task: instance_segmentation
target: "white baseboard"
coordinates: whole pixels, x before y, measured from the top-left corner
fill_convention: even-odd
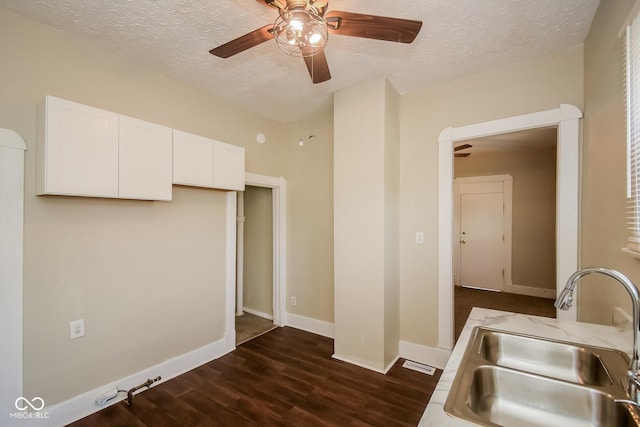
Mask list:
[[[450,351],[442,348],[425,346],[404,341],[400,341],[399,346],[400,357],[417,362],[435,367],[439,369],[444,369],[451,353]]]
[[[504,283],[504,292],[537,297],[552,299],[556,299],[556,290],[554,289],[542,288],[518,285],[509,283]]]
[[[144,382],[148,379],[161,376],[161,380],[152,387],[220,357],[235,349],[235,337],[227,337],[187,353],[170,359],[126,377],[104,385],[60,403],[46,407],[40,412],[47,412],[49,418],[38,420],[37,426],[57,426],[66,425],[112,405],[125,399],[127,394],[122,393],[115,399],[107,404],[98,406],[95,402],[96,397],[105,390],[114,388],[128,390]]]
[[[290,313],[286,313],[285,318],[285,326],[289,326],[329,338],[334,338],[334,324],[316,319],[306,317]]]
[[[354,361],[346,357],[335,354],[333,353],[332,358],[363,368],[376,372],[380,373],[385,374],[390,370],[400,357],[400,355],[398,355],[383,369],[377,368],[372,366],[365,363]]]
[[[247,307],[243,307],[243,311],[256,316],[264,318],[264,319],[273,320],[273,315],[258,311]]]

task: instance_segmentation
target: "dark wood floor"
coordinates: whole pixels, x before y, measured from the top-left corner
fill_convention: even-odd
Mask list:
[[[400,367],[404,359],[399,360],[386,376],[333,359],[333,340],[291,328],[286,327],[276,329],[239,346],[231,353],[182,375],[136,395],[132,407],[121,402],[72,424],[75,427],[125,426],[129,427],[142,426],[198,426],[416,426],[440,377],[441,371],[432,376]]]
[[[333,340],[291,328],[286,327],[276,329],[241,345],[233,352],[135,396],[133,405],[129,407],[123,401],[70,425],[76,427],[107,427],[242,426],[416,426],[441,375],[439,370],[432,376],[402,368],[403,359],[399,360],[386,376],[333,359]],[[455,333],[457,338],[473,306],[525,313],[555,318],[554,300],[455,287]]]
[[[556,318],[556,312],[553,299],[534,297],[502,292],[496,292],[466,288],[455,286],[454,291],[455,309],[454,313],[455,317],[455,339],[457,340],[468,317],[473,307],[477,307],[500,310],[552,318]]]

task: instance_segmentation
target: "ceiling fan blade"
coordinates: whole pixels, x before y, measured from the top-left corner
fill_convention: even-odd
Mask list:
[[[464,144],[459,146],[453,148],[454,152],[456,151],[459,151],[465,149],[472,148],[472,145],[468,144]]]
[[[471,155],[471,153],[454,153],[454,156],[457,157],[462,158],[467,157]]]
[[[386,17],[371,15],[354,13],[334,10],[327,13],[325,17],[329,26],[329,33],[382,40],[405,43],[410,43],[414,41],[422,26],[422,22],[418,21]]]
[[[287,7],[286,2],[286,0],[257,0],[257,2],[264,6],[268,7],[272,7],[278,9],[284,9]]]
[[[331,76],[328,64],[324,50],[320,50],[319,52],[312,56],[304,56],[304,60],[308,69],[310,75],[314,84],[317,83],[321,83],[330,80]]]
[[[221,58],[228,58],[250,48],[254,47],[268,40],[273,39],[272,31],[273,25],[270,24],[263,27],[228,42],[209,51],[212,54]]]

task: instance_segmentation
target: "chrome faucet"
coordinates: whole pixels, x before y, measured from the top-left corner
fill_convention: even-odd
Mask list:
[[[571,307],[573,300],[573,292],[578,280],[587,275],[593,273],[599,273],[615,279],[624,286],[631,298],[632,302],[633,338],[633,349],[632,357],[628,374],[628,391],[631,398],[636,404],[640,404],[640,370],[639,372],[640,363],[639,356],[640,352],[638,346],[640,343],[639,335],[640,331],[640,294],[638,289],[634,283],[624,275],[616,270],[605,268],[585,268],[574,273],[568,280],[563,290],[555,302],[555,307],[562,310],[567,310]]]

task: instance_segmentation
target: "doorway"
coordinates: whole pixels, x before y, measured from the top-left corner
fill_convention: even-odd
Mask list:
[[[556,283],[565,283],[568,278],[578,267],[578,204],[579,182],[579,123],[582,113],[576,106],[562,103],[559,108],[455,128],[451,127],[443,130],[438,139],[439,148],[438,245],[439,260],[438,275],[438,347],[451,350],[454,342],[453,283],[453,149],[454,142],[476,138],[543,127],[558,126],[557,156],[556,251]],[[576,307],[566,312],[558,312],[557,317],[561,320],[576,321]]]
[[[285,321],[285,308],[286,282],[285,278],[286,256],[285,238],[286,234],[286,215],[285,211],[286,191],[286,180],[282,177],[273,177],[249,173],[245,173],[245,185],[249,188],[258,191],[270,198],[270,207],[271,213],[270,218],[271,226],[268,232],[271,237],[269,244],[271,248],[271,259],[262,260],[263,264],[260,268],[263,272],[268,269],[263,263],[270,264],[270,272],[271,280],[265,279],[271,286],[271,291],[259,297],[262,301],[257,309],[250,307],[248,313],[241,322],[254,323],[253,319],[261,325],[257,328],[264,328],[264,317],[272,317],[267,319],[269,329],[283,325]],[[236,314],[244,309],[243,292],[239,298],[235,287],[230,289],[231,294],[236,296],[235,310],[228,310],[228,321],[235,326],[236,343],[244,342],[248,339],[236,328],[246,328],[242,325],[238,325]],[[237,216],[243,222],[245,213],[240,211]],[[240,236],[243,241],[252,238]],[[264,196],[259,204],[265,205]],[[265,251],[264,247],[257,252]],[[239,260],[238,264],[245,262]],[[244,276],[240,279],[244,282]],[[244,225],[242,233],[244,234]]]
[[[236,344],[240,344],[254,338],[275,328],[273,321],[273,246],[272,189],[247,185],[244,192],[238,192],[238,255],[236,325]]]
[[[503,291],[506,283],[511,283],[512,199],[513,180],[510,174],[470,177],[457,177],[454,182],[454,239],[453,243],[454,253],[454,285],[496,291]]]

